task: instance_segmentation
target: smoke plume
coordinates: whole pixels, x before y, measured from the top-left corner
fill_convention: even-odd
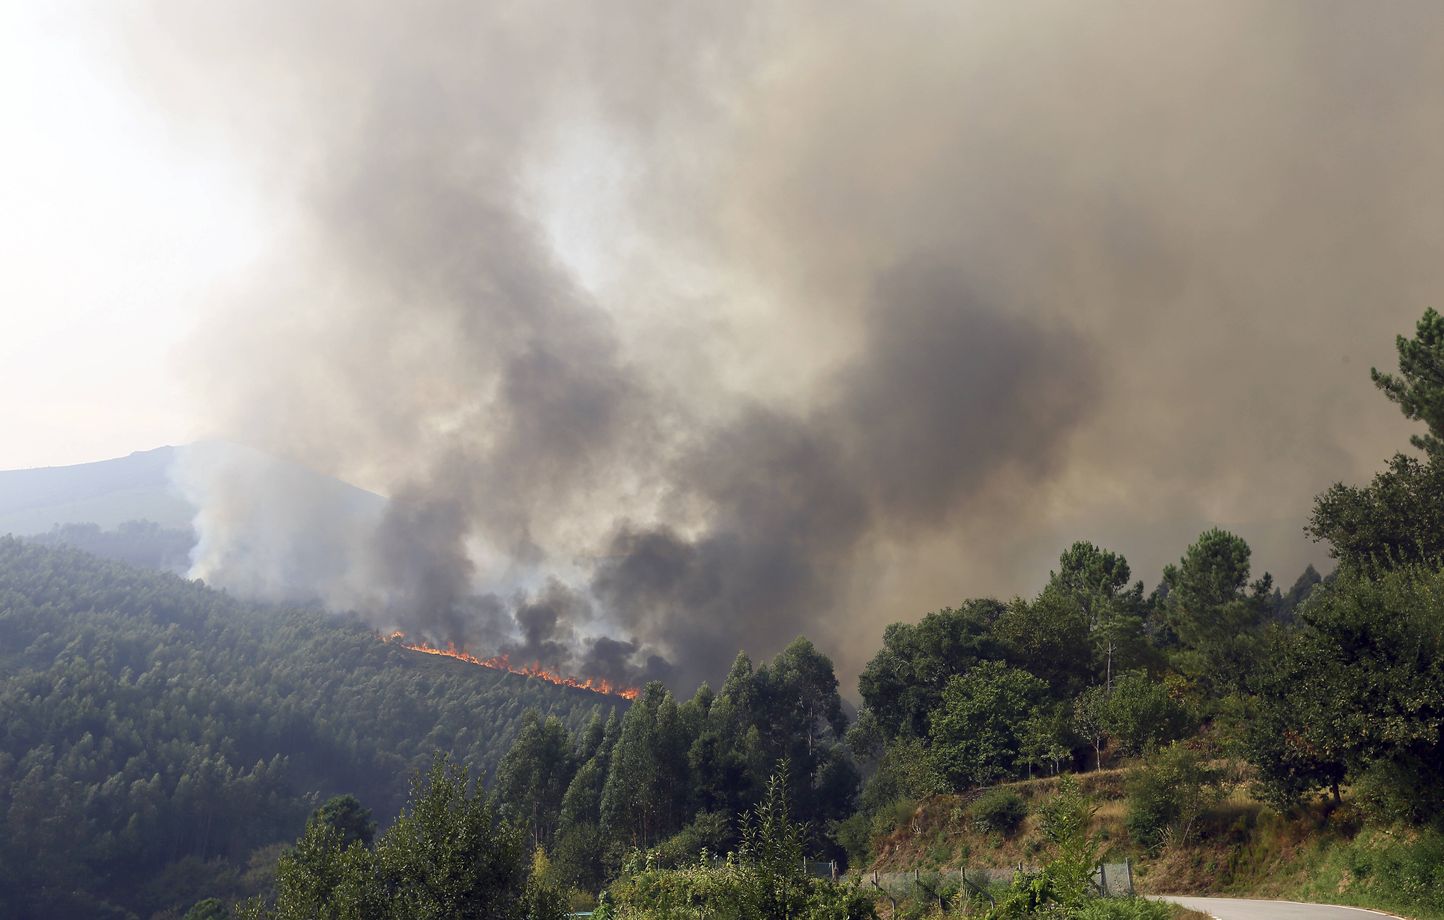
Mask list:
[[[1033,590],[1062,545],[1086,537],[1123,551],[1146,578],[1211,523],[1238,529],[1283,579],[1321,555],[1299,533],[1311,495],[1335,479],[1359,479],[1405,439],[1405,429],[1366,378],[1444,282],[1444,13],[1436,3],[1239,2],[1176,6],[1111,3],[786,4],[161,3],[120,23],[134,83],[200,145],[241,162],[276,217],[272,251],[248,282],[220,292],[190,357],[198,410],[217,433],[386,495],[383,511],[338,530],[333,515],[276,485],[212,465],[190,473],[201,509],[198,571],[241,590],[314,592],[385,627],[617,680],[662,674],[682,686],[718,676],[739,647],[764,656],[805,631],[853,674],[877,645],[884,624],[975,595]],[[249,548],[318,547],[313,556]]]

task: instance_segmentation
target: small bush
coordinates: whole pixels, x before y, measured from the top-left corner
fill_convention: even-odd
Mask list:
[[[655,863],[658,867],[673,868],[692,864],[705,851],[715,854],[726,853],[734,839],[727,816],[714,812],[699,812],[693,822],[654,849]]]
[[[1222,800],[1227,792],[1226,780],[1221,772],[1208,767],[1201,755],[1177,743],[1156,755],[1150,763],[1134,772],[1128,783],[1126,827],[1133,840],[1144,848],[1155,849],[1170,840],[1182,844],[1188,841],[1204,811]]]
[[[1028,813],[1027,805],[1015,791],[1006,789],[995,789],[984,794],[973,804],[970,810],[974,827],[981,831],[1011,836],[1018,830]]]

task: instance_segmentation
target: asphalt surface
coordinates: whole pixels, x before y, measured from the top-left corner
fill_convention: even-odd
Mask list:
[[[1365,920],[1392,916],[1366,909],[1285,901],[1183,896],[1156,896],[1160,900],[1167,900],[1211,915],[1219,920]]]

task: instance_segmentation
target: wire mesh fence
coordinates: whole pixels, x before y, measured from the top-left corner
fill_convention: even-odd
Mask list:
[[[1010,867],[969,867],[940,870],[915,870],[904,872],[871,872],[864,875],[863,881],[890,897],[901,900],[923,898],[949,898],[959,893],[974,893],[982,895],[997,886],[1011,883],[1017,873],[1037,872],[1038,868],[1020,864]],[[1130,860],[1118,863],[1100,863],[1093,872],[1092,881],[1099,894],[1106,897],[1130,896],[1134,894],[1132,865]]]

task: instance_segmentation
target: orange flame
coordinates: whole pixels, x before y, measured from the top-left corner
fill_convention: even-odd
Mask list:
[[[538,663],[518,667],[512,665],[505,654],[488,658],[480,658],[458,649],[449,642],[445,648],[434,647],[424,642],[406,642],[404,632],[396,631],[383,641],[394,642],[407,649],[427,654],[451,658],[471,664],[547,681],[555,685],[584,690],[604,695],[614,695],[632,701],[639,695],[639,689],[634,687],[622,687],[604,679],[589,678],[581,679],[560,675],[543,669]]]

